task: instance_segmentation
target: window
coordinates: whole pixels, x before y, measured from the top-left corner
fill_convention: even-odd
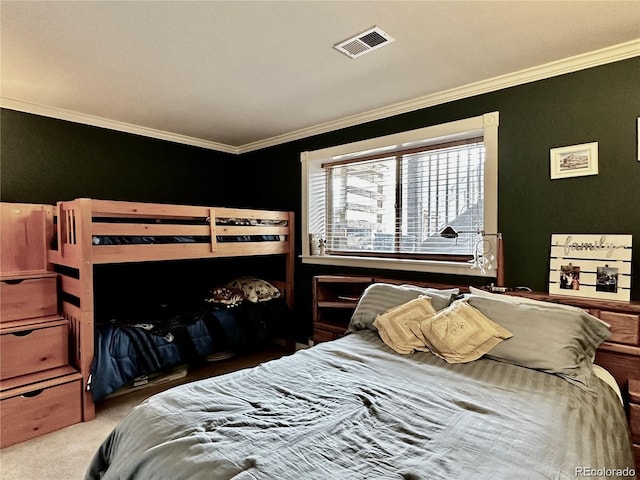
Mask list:
[[[454,142],[387,154],[349,161],[324,164],[326,170],[327,222],[324,230],[327,254],[377,255],[384,256],[425,257],[456,255],[471,258],[480,233],[483,229],[483,195],[484,147],[482,137],[460,142]],[[439,235],[448,225],[461,233],[455,243]]]
[[[326,240],[325,256],[309,256],[309,245],[303,245],[303,262],[367,267],[428,271],[448,273],[479,274],[469,270],[469,264],[480,244],[484,250],[495,248],[489,235],[497,231],[497,112],[478,117],[302,154],[303,172],[303,235],[318,234]]]

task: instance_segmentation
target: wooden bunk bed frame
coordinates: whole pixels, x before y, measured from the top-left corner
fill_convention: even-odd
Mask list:
[[[294,212],[113,201],[80,198],[75,200],[58,202],[54,210],[54,227],[57,240],[48,252],[48,261],[61,276],[62,314],[69,321],[72,360],[83,376],[82,420],[87,421],[95,418],[95,407],[90,389],[90,371],[94,353],[94,266],[99,264],[249,256],[282,255],[285,260],[285,280],[272,282],[283,292],[288,307],[293,308],[294,244]],[[93,236],[209,236],[209,243],[126,244],[122,245],[94,245]],[[276,221],[286,221],[286,226],[244,225],[217,225],[216,220],[230,218]],[[266,241],[218,242],[217,237],[250,236],[277,235],[285,240]],[[149,223],[150,221],[167,222],[172,223]]]

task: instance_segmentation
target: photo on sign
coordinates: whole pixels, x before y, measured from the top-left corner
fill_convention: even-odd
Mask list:
[[[602,267],[597,267],[597,272],[596,291],[616,293],[618,286],[618,268],[613,268],[606,265]]]
[[[569,264],[561,266],[560,273],[560,289],[575,290],[579,290],[580,284],[580,267]]]

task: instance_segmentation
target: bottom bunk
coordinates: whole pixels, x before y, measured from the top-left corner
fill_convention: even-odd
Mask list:
[[[138,387],[150,378],[168,372],[172,376],[174,367],[185,364],[192,366],[208,361],[223,360],[240,353],[264,347],[275,339],[282,337],[289,310],[283,300],[275,299],[261,304],[245,303],[232,308],[206,307],[191,311],[186,311],[167,317],[167,312],[162,312],[153,319],[147,316],[134,320],[115,320],[109,323],[96,325],[96,339],[94,357],[91,370],[91,389],[93,400],[98,401],[123,388]]]
[[[165,374],[174,379],[179,372],[185,373],[184,366],[196,366],[209,361],[219,361],[241,353],[263,348],[277,339],[285,338],[289,330],[290,311],[280,291],[269,282],[256,278],[242,277],[211,289],[206,296],[196,300],[166,301],[139,300],[133,303],[123,299],[96,312],[94,354],[91,366],[90,391],[94,402],[125,391],[138,388],[145,383],[160,381]]]

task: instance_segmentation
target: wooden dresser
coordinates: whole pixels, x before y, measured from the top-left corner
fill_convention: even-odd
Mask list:
[[[81,421],[81,375],[69,362],[69,322],[59,315],[56,273],[47,270],[46,255],[46,241],[52,227],[51,207],[43,205],[1,203],[0,208],[1,231],[0,278],[0,425],[0,449]]]
[[[515,295],[533,299],[574,306],[584,309],[610,325],[611,335],[609,339],[601,345],[596,354],[596,363],[606,368],[616,379],[621,388],[626,391],[630,379],[640,380],[640,301],[624,302],[560,296],[536,292],[512,292],[508,295]]]
[[[640,475],[640,380],[630,379],[628,391],[629,393],[629,408],[630,428],[632,437],[635,460],[636,471],[636,475]]]
[[[312,295],[313,310],[312,314],[313,324],[313,342],[317,343],[337,339],[345,334],[352,314],[362,293],[373,281],[372,277],[330,275],[313,276]]]
[[[640,301],[623,302],[560,296],[539,292],[509,292],[508,294],[549,302],[575,306],[586,310],[610,325],[611,337],[597,349],[595,362],[605,368],[613,375],[620,387],[625,400],[633,443],[636,467],[636,471],[640,473]],[[379,277],[357,276],[324,275],[313,277],[313,339],[314,343],[335,339],[345,334],[351,316],[363,291],[372,283],[379,282],[400,284],[407,283],[438,288],[450,288],[455,286],[411,281],[404,281]]]
[[[605,368],[614,376],[622,391],[625,398],[634,451],[636,472],[640,472],[640,302],[636,301],[628,302],[623,302],[560,296],[534,292],[513,292],[509,294],[540,300],[580,307],[609,324],[611,332],[610,338],[599,347],[596,353],[595,363]]]

